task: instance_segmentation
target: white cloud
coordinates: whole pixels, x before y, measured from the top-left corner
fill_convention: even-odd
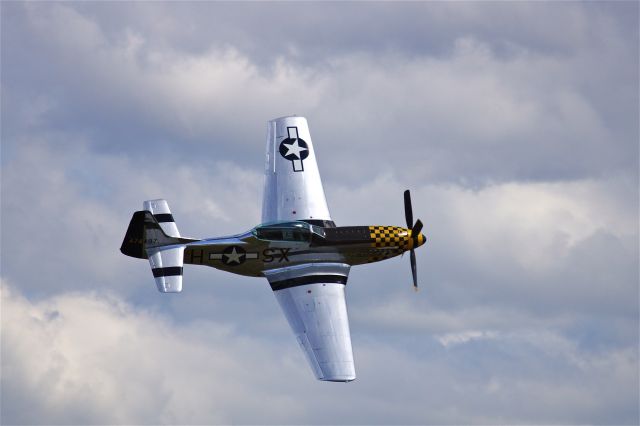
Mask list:
[[[453,345],[459,344],[463,344],[473,340],[488,339],[492,339],[497,337],[497,333],[494,331],[486,331],[471,330],[458,333],[448,333],[437,337],[437,339],[443,346],[447,347]]]
[[[409,341],[377,339],[374,334],[355,336],[359,379],[347,386],[315,382],[292,338],[281,342],[233,330],[222,324],[206,320],[179,325],[163,315],[135,307],[106,292],[68,293],[34,302],[24,298],[13,286],[2,287],[2,423],[126,424],[191,423],[440,423],[444,422],[483,423],[532,421],[571,423],[599,419],[625,423],[634,417],[633,411],[610,411],[614,408],[626,407],[637,395],[637,352],[630,348],[587,354],[565,337],[551,331],[514,334],[468,332],[435,337],[423,336],[424,342],[410,342],[410,350],[402,349]],[[526,410],[521,411],[516,401],[528,401]],[[487,343],[483,349],[475,345],[482,341]]]
[[[274,394],[265,399],[267,386],[281,376],[300,379],[305,365],[293,365],[289,355],[276,356],[276,347],[230,334],[228,329],[215,323],[203,322],[191,328],[180,328],[163,316],[134,308],[117,298],[100,293],[66,294],[34,304],[25,299],[6,285],[3,290],[3,376],[3,423],[48,423],[123,424],[260,422],[259,413],[244,409],[249,405],[274,422],[283,421],[299,412],[289,396]]]
[[[550,183],[513,183],[493,186],[477,191],[435,188],[434,194],[421,195],[420,201],[430,196],[432,201],[446,203],[446,206],[439,205],[437,211],[448,216],[452,225],[450,231],[456,232],[455,238],[486,262],[490,264],[492,259],[510,257],[515,259],[519,265],[528,270],[544,270],[564,260],[566,255],[577,245],[602,229],[620,239],[631,239],[638,234],[638,226],[625,194],[615,191],[619,186],[628,184],[623,180],[613,178],[609,180],[590,180]],[[427,214],[435,209],[429,208]]]

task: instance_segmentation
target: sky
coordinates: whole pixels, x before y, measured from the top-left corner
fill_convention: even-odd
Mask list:
[[[639,46],[638,2],[331,2],[327,3],[89,2],[1,2],[1,19],[1,424],[639,424],[639,232],[638,228]],[[121,255],[119,248],[131,215],[146,199],[167,198],[182,235],[204,238],[244,232],[260,222],[266,121],[291,113],[307,117],[331,214],[337,225],[404,224],[402,191],[412,190],[414,215],[424,221],[428,243],[417,251],[420,292],[413,293],[408,256],[352,269],[346,291],[358,380],[347,384],[316,382],[266,281],[193,266],[185,268],[182,294],[159,294],[146,262]]]

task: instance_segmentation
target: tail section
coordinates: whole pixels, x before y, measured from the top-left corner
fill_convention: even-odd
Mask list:
[[[150,200],[143,203],[144,210],[135,212],[130,223],[120,250],[123,254],[137,258],[148,259],[150,264],[155,281],[159,291],[164,293],[182,291],[183,258],[186,244],[195,240],[181,237],[165,200]]]

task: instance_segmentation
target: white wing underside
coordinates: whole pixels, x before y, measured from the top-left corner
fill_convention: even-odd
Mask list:
[[[264,272],[289,323],[317,379],[321,380],[346,382],[356,379],[345,297],[345,288],[350,266],[345,264],[312,263]],[[264,192],[262,216],[262,223],[282,221],[309,220],[326,222],[331,220],[306,119],[294,116],[275,119],[268,123]]]
[[[278,301],[317,379],[329,381],[350,381],[355,379],[355,371],[345,297],[345,286],[350,268],[349,265],[337,263],[324,263],[293,266],[265,272]]]
[[[268,122],[264,193],[263,198],[262,223],[281,221],[304,220],[331,220],[317,164],[315,152],[311,139],[306,118],[293,116],[275,119]]]
[[[283,311],[317,379],[331,381],[350,381],[355,379],[355,373],[349,329],[343,284],[330,283],[326,284],[316,283],[280,290],[274,292]]]

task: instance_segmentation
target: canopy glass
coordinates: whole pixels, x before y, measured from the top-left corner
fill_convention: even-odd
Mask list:
[[[310,242],[314,238],[325,238],[325,233],[323,228],[301,221],[296,221],[292,222],[285,222],[264,224],[254,228],[252,232],[255,237],[262,240],[275,241]]]

